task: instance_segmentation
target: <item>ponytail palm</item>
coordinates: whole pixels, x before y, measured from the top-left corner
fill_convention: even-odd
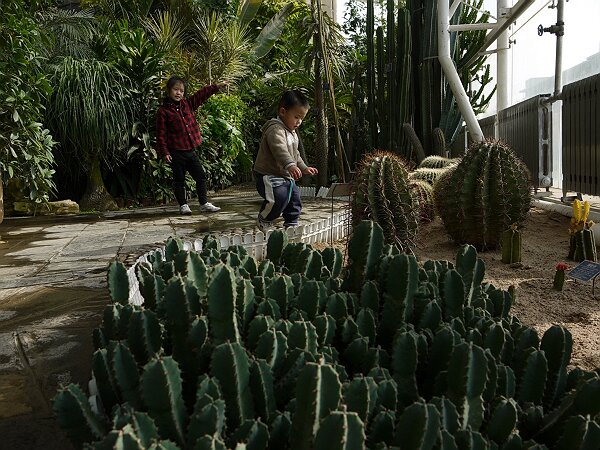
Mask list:
[[[66,57],[57,65],[52,76],[54,90],[48,110],[48,124],[54,136],[60,143],[60,150],[65,157],[79,161],[81,166],[88,176],[88,183],[84,196],[80,201],[81,208],[103,210],[115,207],[114,202],[106,190],[100,172],[100,163],[110,166],[116,165],[126,155],[131,114],[131,103],[128,97],[128,80],[109,64],[92,59],[82,60]]]

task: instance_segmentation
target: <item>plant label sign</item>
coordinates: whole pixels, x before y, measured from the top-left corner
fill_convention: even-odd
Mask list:
[[[600,274],[600,263],[595,262],[587,260],[580,263],[566,274],[571,278],[586,282],[593,280]]]

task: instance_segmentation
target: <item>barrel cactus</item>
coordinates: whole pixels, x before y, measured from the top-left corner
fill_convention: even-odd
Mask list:
[[[419,180],[414,180],[409,182],[409,187],[417,201],[419,206],[419,218],[421,222],[431,222],[435,217],[433,194],[433,188],[431,184],[425,181]]]
[[[458,164],[460,162],[460,158],[448,158],[440,156],[428,156],[419,164],[418,168],[421,169],[427,168],[432,169],[442,169],[446,167]]]
[[[530,207],[531,194],[530,189],[530,175],[526,167],[508,145],[498,141],[489,140],[472,144],[460,163],[439,177],[434,187],[434,199],[436,210],[442,219],[446,230],[454,241],[461,244],[468,243],[480,249],[495,249],[500,242],[502,232],[513,224],[522,225]]]
[[[383,228],[386,242],[396,244],[403,252],[411,252],[414,244],[419,221],[418,204],[409,187],[408,176],[405,163],[397,156],[388,152],[377,151],[369,154],[361,161],[356,173],[353,199],[352,204],[352,222],[355,226],[363,220],[368,219],[375,221]]]

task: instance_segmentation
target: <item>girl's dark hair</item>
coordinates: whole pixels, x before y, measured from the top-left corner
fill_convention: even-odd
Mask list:
[[[280,100],[278,108],[284,107],[282,108],[288,109],[292,108],[296,106],[301,106],[305,108],[309,107],[308,101],[305,95],[301,91],[297,90],[289,90],[284,92]]]
[[[173,88],[176,84],[180,83],[184,85],[184,91],[187,92],[187,85],[186,80],[181,77],[177,76],[173,76],[168,79],[166,86],[166,94],[168,97],[168,93],[172,87]]]

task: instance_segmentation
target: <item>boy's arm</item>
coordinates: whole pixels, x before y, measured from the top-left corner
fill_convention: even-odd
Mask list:
[[[219,91],[219,85],[214,84],[206,86],[198,91],[187,99],[187,101],[190,106],[194,111],[198,109],[206,100],[214,94]]]
[[[156,148],[157,154],[161,157],[165,157],[169,155],[167,144],[166,120],[165,113],[162,107],[157,111],[156,122]]]

